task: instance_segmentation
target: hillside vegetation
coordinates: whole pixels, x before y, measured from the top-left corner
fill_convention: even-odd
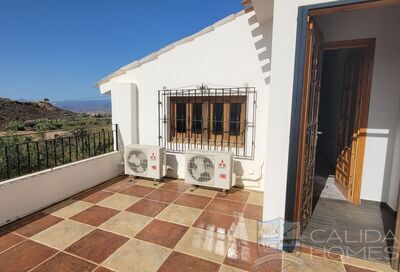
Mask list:
[[[58,119],[69,119],[77,116],[75,113],[58,108],[47,102],[42,101],[34,102],[20,102],[5,98],[0,98],[0,128],[5,128],[11,122],[23,122],[31,120],[42,119],[47,119],[51,120]]]
[[[0,131],[17,132],[36,131],[36,132],[60,130],[70,130],[79,127],[87,127],[107,125],[111,123],[110,114],[100,114],[90,115],[83,113],[76,113],[56,107],[47,101],[25,102],[17,101],[5,98],[0,98]]]

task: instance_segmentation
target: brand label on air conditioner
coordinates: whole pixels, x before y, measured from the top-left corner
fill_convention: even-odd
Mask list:
[[[150,168],[153,170],[157,170],[157,166],[155,165],[154,165]]]
[[[224,161],[225,160],[221,160],[219,164],[218,163],[218,168],[223,169],[227,168],[226,167],[226,165]]]
[[[220,174],[219,177],[221,180],[226,180],[227,177],[226,174]]]

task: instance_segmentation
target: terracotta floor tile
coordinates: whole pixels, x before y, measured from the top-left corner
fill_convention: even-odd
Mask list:
[[[227,255],[225,259],[224,264],[240,268],[246,270],[251,270],[257,259],[261,257],[257,251],[257,244],[255,243],[238,239],[234,239],[230,247]]]
[[[0,255],[0,271],[5,272],[20,272],[27,271],[33,268],[41,263],[53,255],[57,253],[57,250],[51,248],[41,244],[28,240],[27,240],[5,252]]]
[[[337,271],[343,272],[345,271],[344,264],[340,262],[330,260],[306,254],[302,254],[298,256],[303,262],[302,267],[304,271],[313,271],[334,272],[339,272]],[[367,269],[366,271],[360,270],[363,272],[369,272]],[[382,270],[377,270],[375,271],[379,271],[383,272]]]
[[[358,267],[345,264],[344,267],[345,267],[345,271],[348,272],[373,272],[373,270],[371,270],[363,268]]]
[[[212,198],[216,196],[219,191],[215,189],[209,188],[197,187],[192,189],[191,189],[186,192],[186,193],[196,195],[210,197]]]
[[[253,191],[251,191],[249,197],[247,201],[247,203],[257,205],[263,206],[263,192]]]
[[[182,181],[175,180],[171,180],[164,183],[161,187],[161,189],[174,190],[172,191],[184,192],[188,190],[191,186],[187,184],[186,184]]]
[[[163,183],[156,181],[155,181],[148,179],[137,179],[136,181],[135,179],[135,184],[155,189],[158,188],[163,185]]]
[[[41,212],[43,212],[49,214],[53,213],[59,210],[76,202],[77,202],[77,200],[70,198],[69,198],[54,204],[48,207]],[[90,204],[82,202],[83,203],[89,206],[90,206]]]
[[[139,239],[153,243],[170,248],[174,248],[175,246],[185,233],[188,229],[188,227],[159,220],[155,219],[151,222],[136,235],[135,238]]]
[[[242,189],[233,188],[227,192],[218,192],[216,196],[217,198],[221,198],[226,200],[230,200],[242,202],[246,202],[250,194],[250,192],[242,190]]]
[[[123,272],[152,272],[157,271],[160,266],[168,257],[172,250],[161,246],[133,238],[126,243],[120,248],[110,257],[101,265],[116,271]]]
[[[51,208],[55,210],[51,213],[51,214],[58,217],[65,218],[63,219],[69,218],[92,206],[93,204],[83,201],[78,200],[64,206],[64,204],[61,204],[61,206],[56,205]]]
[[[250,204],[246,204],[246,206],[243,212],[243,216],[250,219],[262,221],[263,208],[262,206]]]
[[[238,268],[222,264],[220,269],[219,272],[245,272],[247,271]]]
[[[132,180],[128,177],[126,177],[119,181],[114,183],[113,184],[109,186],[104,188],[103,190],[113,192],[119,192],[134,185],[135,184],[134,180]]]
[[[215,212],[222,213],[230,215],[236,215],[241,214],[245,206],[245,204],[239,202],[226,200],[215,198],[211,202],[206,209],[207,210]]]
[[[119,193],[117,193],[97,203],[97,205],[117,210],[124,210],[140,200],[140,198],[138,197],[128,195]]]
[[[102,190],[105,188],[106,188],[116,183],[121,180],[123,180],[127,178],[127,176],[120,176],[116,177],[110,180],[104,182],[100,184],[95,186],[95,187],[92,188],[97,191]]]
[[[100,267],[102,266],[99,267],[92,272],[115,272],[112,270],[108,269],[104,267]]]
[[[62,250],[88,233],[95,228],[86,224],[85,224],[70,220],[64,220],[41,232],[31,237],[31,239],[39,242],[56,248]]]
[[[224,264],[235,267],[245,270],[257,271],[274,272],[279,272],[283,269],[285,264],[283,260],[285,255],[280,251],[276,249],[272,248],[263,248],[262,250],[258,250],[258,244],[253,242],[241,240],[242,239],[234,239],[231,244],[225,259]],[[264,260],[263,257],[267,257],[271,257],[276,256],[270,260]]]
[[[31,214],[28,215],[18,219],[2,227],[1,226],[0,233],[7,232],[13,232],[18,229],[27,225],[30,223],[35,221],[48,214],[42,211],[40,212],[38,212]]]
[[[272,250],[271,254],[267,254],[260,258],[255,261],[252,267],[252,271],[275,272],[280,272],[284,271],[287,272],[310,271],[314,271],[319,272],[317,271],[327,272],[323,270],[315,270],[311,267],[305,266],[303,260],[297,256],[289,253],[285,253],[277,251],[278,250],[270,249]],[[345,272],[339,269],[334,272]]]
[[[179,252],[173,251],[159,269],[158,272],[196,272],[201,271],[214,272],[218,272],[220,265],[216,263],[205,260],[188,255]]]
[[[174,203],[177,204],[194,208],[203,209],[206,207],[211,200],[211,198],[203,196],[194,195],[184,193],[186,194],[182,194]]]
[[[98,263],[102,262],[106,259],[125,243],[129,238],[108,232],[102,230],[96,229],[71,245],[65,251],[81,257],[88,260]]]
[[[94,226],[98,226],[100,225],[112,217],[119,213],[119,211],[108,208],[97,206],[96,205],[89,208],[70,218],[72,220],[87,224]]]
[[[25,240],[26,239],[22,237],[13,233],[4,233],[0,234],[0,253],[21,242]]]
[[[43,213],[40,213],[39,217],[36,218],[32,220],[22,221],[20,227],[14,230],[14,232],[24,236],[26,237],[30,237],[56,224],[64,219]]]
[[[82,272],[89,272],[93,271],[96,267],[96,265],[81,259],[62,252],[61,252],[56,255],[31,271],[34,272],[45,272],[54,271],[73,272],[77,271]]]
[[[201,210],[193,208],[178,205],[172,204],[170,204],[167,208],[162,211],[157,217],[159,219],[173,223],[179,224],[187,226],[191,226],[194,223],[201,213]]]
[[[175,247],[175,250],[180,252],[199,257],[203,259],[209,260],[216,263],[222,263],[228,251],[231,240],[227,235],[196,228],[190,228]]]
[[[157,189],[145,197],[145,198],[158,201],[170,203],[176,200],[181,194],[181,193],[175,191],[171,191],[167,190]]]
[[[258,235],[257,231],[258,229],[257,227],[258,221],[246,218],[241,217],[237,225],[234,236],[236,238],[243,240],[254,242],[256,243],[258,240]]]
[[[135,185],[133,186],[128,188],[120,192],[120,193],[130,195],[132,196],[143,197],[147,195],[153,191],[154,191],[154,188],[152,188],[144,186],[139,185]]]
[[[123,211],[110,219],[101,225],[100,228],[122,235],[126,236],[131,237],[135,236],[141,229],[149,223],[152,219],[151,217],[145,216],[139,214]]]
[[[160,202],[148,200],[146,199],[142,199],[134,204],[125,211],[127,211],[136,213],[147,216],[153,217],[160,213],[163,210],[168,206],[168,204]]]
[[[90,190],[90,191],[85,192],[74,197],[74,199],[80,200],[92,203],[94,204],[114,194],[113,192],[105,191]]]
[[[228,215],[221,214],[205,211],[203,211],[203,212],[196,221],[193,225],[193,227],[195,227],[203,229],[224,234],[229,234],[233,235],[236,225],[236,221],[235,217]]]

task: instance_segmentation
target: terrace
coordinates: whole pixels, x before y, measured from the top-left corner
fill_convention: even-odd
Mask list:
[[[365,267],[380,271],[390,271],[390,267],[334,254],[328,254],[302,247],[300,251],[291,254],[258,245],[258,223],[262,218],[262,193],[248,190],[234,189],[228,194],[204,188],[192,188],[180,180],[167,179],[159,183],[144,179],[135,179],[121,175],[28,216],[4,226],[0,230],[0,271],[143,271],[304,271],[371,271],[360,268]]]

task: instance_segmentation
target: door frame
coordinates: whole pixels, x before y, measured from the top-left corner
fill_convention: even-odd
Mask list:
[[[339,49],[358,48],[363,49],[362,53],[362,57],[360,65],[360,80],[357,94],[359,105],[357,106],[356,115],[360,114],[354,126],[360,128],[354,136],[356,139],[355,148],[356,152],[355,157],[351,159],[351,166],[350,171],[353,177],[350,181],[350,189],[346,196],[349,201],[355,204],[361,204],[361,187],[364,159],[366,139],[366,132],[368,125],[369,108],[370,102],[375,46],[376,38],[370,38],[366,39],[359,39],[323,42],[316,55],[320,55],[320,62],[323,62],[322,56],[324,51]],[[294,222],[301,222],[302,201],[304,192],[303,188],[304,178],[303,172],[304,164],[303,157],[306,152],[304,140],[307,135],[306,123],[308,112],[308,89],[310,89],[311,82],[309,79],[312,67],[311,65],[314,54],[309,54],[313,50],[307,47],[307,52],[305,56],[303,93],[300,105],[300,121],[298,147],[298,162],[296,172],[296,178],[294,212]],[[308,18],[308,24],[317,24],[310,18]],[[307,41],[310,39],[307,34]]]
[[[301,109],[304,75],[306,59],[305,58],[306,52],[308,25],[308,18],[311,11],[326,9],[330,9],[338,7],[345,7],[357,4],[361,4],[368,3],[368,0],[338,0],[340,1],[329,2],[298,7],[298,14],[296,40],[296,42],[293,85],[292,104],[289,143],[288,166],[286,189],[285,220],[289,222],[295,222],[295,209],[296,189],[297,171],[299,147],[298,145],[300,132]]]
[[[371,91],[373,67],[374,61],[376,38],[368,38],[366,39],[361,39],[337,41],[325,42],[322,45],[322,51],[341,49],[358,48],[363,49],[361,62],[360,78],[361,81],[357,91],[357,95],[359,98],[360,103],[355,111],[359,114],[358,123],[354,126],[360,128],[355,136],[356,138],[356,154],[355,158],[351,160],[351,168],[353,168],[353,178],[351,186],[352,194],[347,194],[346,197],[351,203],[359,205],[361,202],[361,194],[362,176],[364,160],[366,140],[366,136],[368,124],[369,111]]]

